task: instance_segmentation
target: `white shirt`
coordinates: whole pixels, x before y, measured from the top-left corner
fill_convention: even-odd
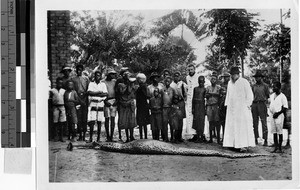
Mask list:
[[[273,93],[273,95],[272,93],[269,99],[270,103],[269,109],[272,115],[273,114],[277,112],[281,111],[282,107],[282,106],[286,108],[288,108],[288,104],[286,96],[282,93],[281,93],[278,95],[275,94],[277,93]]]
[[[187,85],[182,81],[178,81],[176,84],[174,81],[169,85],[174,89],[175,89],[177,94],[183,98],[184,98],[186,97],[187,89]],[[183,95],[184,92],[185,97]]]
[[[107,93],[107,91],[108,93],[107,88],[105,83],[100,81],[98,84],[95,82],[93,82],[89,83],[88,90],[88,91],[95,92],[102,91],[102,93]],[[100,101],[106,99],[106,97],[105,97],[89,96],[89,100],[96,100]]]
[[[52,93],[53,94],[52,99],[53,105],[64,105],[64,97],[65,89],[61,88],[59,89],[61,90],[57,90],[56,88],[54,88],[50,90]]]

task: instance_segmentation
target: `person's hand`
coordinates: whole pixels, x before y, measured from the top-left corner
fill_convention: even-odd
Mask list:
[[[279,117],[277,116],[281,115],[277,112],[273,114],[273,118],[275,119]]]
[[[104,101],[105,105],[105,106],[110,107],[111,105],[111,103],[107,101]]]

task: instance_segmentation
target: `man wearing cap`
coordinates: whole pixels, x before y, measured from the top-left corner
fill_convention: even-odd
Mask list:
[[[164,80],[167,76],[171,76],[171,71],[168,69],[164,69],[162,73],[162,76]]]
[[[223,147],[231,147],[240,151],[243,152],[247,151],[247,147],[251,146],[255,146],[252,116],[251,115],[251,106],[253,99],[253,93],[249,83],[246,79],[240,77],[240,72],[238,67],[232,67],[230,71],[231,79],[228,84],[227,92],[225,102],[225,106],[227,106],[226,121],[225,120],[226,129],[224,135]]]
[[[160,95],[162,93],[164,88],[164,84],[160,83],[159,81],[159,77],[160,77],[157,72],[152,72],[150,77],[150,81],[153,83],[151,84],[147,87],[148,91],[148,98],[152,98],[154,95],[154,89],[158,88],[159,90]]]
[[[178,135],[176,138],[179,142],[183,142],[182,136],[183,122],[183,118],[184,118],[186,117],[185,103],[187,96],[187,87],[186,83],[184,83],[181,79],[180,81],[181,75],[182,74],[178,71],[174,73],[174,79],[170,85],[173,89],[175,89],[177,96],[178,94],[179,99],[178,106],[180,107],[182,115],[182,119],[178,120],[180,121],[178,127],[178,131],[177,131],[174,133]]]
[[[136,114],[137,124],[139,127],[140,139],[143,139],[143,129],[144,131],[144,138],[147,139],[147,125],[150,124],[150,117],[148,100],[147,89],[146,79],[146,75],[142,73],[138,73],[136,77],[139,85],[136,91],[136,102],[137,110]]]
[[[70,67],[64,66],[61,71],[62,72],[59,72],[63,74],[62,78],[63,84],[63,88],[66,89],[66,84],[69,79],[70,81],[70,74],[72,70]]]
[[[61,71],[60,73],[64,74],[63,75],[61,78],[62,82],[62,87],[65,91],[67,88],[67,82],[71,79],[70,74],[72,70],[71,67],[64,66]],[[66,136],[69,134],[68,130],[68,126],[67,126],[65,127],[64,128],[63,135]]]
[[[119,114],[119,100],[121,95],[120,90],[120,88],[118,88],[119,84],[123,83],[125,83],[123,82],[127,80],[127,75],[123,74],[129,70],[129,68],[127,67],[122,67],[120,70],[119,76],[116,81],[115,86],[115,92],[116,102],[118,114]],[[123,142],[122,139],[121,130],[118,125],[119,141],[122,142]]]
[[[133,128],[137,126],[135,113],[136,107],[135,96],[136,90],[134,82],[135,82],[135,78],[132,75],[132,74],[127,71],[126,70],[123,74],[123,83],[119,83],[117,87],[120,94],[118,101],[119,107],[118,106],[119,112],[118,124],[119,130],[125,129],[126,137],[127,138],[126,142],[129,142],[135,140],[133,134]],[[127,132],[130,132],[130,139],[129,137],[129,133]]]
[[[252,77],[255,77],[256,82],[257,83],[252,86],[252,90],[254,95],[254,98],[251,109],[252,113],[253,121],[253,126],[255,137],[255,143],[258,144],[258,140],[257,139],[259,136],[258,128],[259,118],[260,118],[262,126],[262,133],[264,141],[263,147],[268,145],[267,140],[268,136],[267,119],[267,106],[266,104],[268,100],[269,96],[269,90],[267,85],[263,82],[262,78],[264,77],[260,70],[257,70],[255,75]]]
[[[76,68],[76,72],[77,76],[73,77],[71,80],[73,81],[74,85],[74,89],[77,93],[82,103],[80,107],[77,111],[78,125],[79,139],[77,140],[85,140],[85,134],[87,130],[87,124],[88,104],[88,96],[87,92],[89,83],[90,82],[88,78],[84,76],[82,76],[82,73],[84,69],[83,65],[77,65]]]
[[[108,94],[107,98],[104,102],[104,110],[105,124],[105,128],[108,141],[113,141],[113,137],[115,125],[115,120],[117,109],[117,103],[115,94],[116,76],[117,72],[111,68],[107,70],[107,75],[104,81],[104,82],[106,85]],[[110,122],[110,131],[109,129],[109,121]]]

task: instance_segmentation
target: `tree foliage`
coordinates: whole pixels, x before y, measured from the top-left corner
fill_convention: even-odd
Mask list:
[[[206,59],[206,67],[210,69],[211,68],[217,71],[228,68],[233,65],[242,65],[242,73],[243,71],[243,61],[247,53],[247,49],[250,49],[250,44],[255,34],[258,29],[259,23],[252,19],[259,14],[255,13],[250,13],[243,9],[213,9],[207,12],[206,12],[205,16],[211,19],[208,26],[210,33],[215,35],[215,38],[208,48],[210,48],[210,52]]]
[[[98,11],[96,12],[97,16],[92,18],[90,11],[84,11],[82,15],[77,12],[72,12],[71,17],[71,24],[73,27],[73,38],[72,43],[78,48],[73,50],[73,58],[75,62],[83,64],[89,66],[95,64],[99,61],[103,62],[109,66],[114,58],[119,59],[125,60],[129,58],[129,54],[132,48],[140,44],[141,40],[138,35],[143,28],[142,22],[143,18],[138,16],[139,17],[134,17],[131,15],[126,15],[127,20],[133,20],[130,22],[125,20],[123,23],[118,22],[125,16],[116,11],[110,12]],[[115,15],[119,15],[118,17]]]
[[[212,9],[206,13],[206,16],[212,18],[209,24],[209,29],[211,32],[215,32],[216,36],[216,41],[215,39],[214,44],[221,47],[221,53],[226,55],[229,59],[235,54],[243,56],[247,55],[246,50],[250,47],[250,43],[254,37],[255,32],[258,30],[259,23],[251,19],[258,14],[253,13],[249,13],[244,9]]]
[[[190,45],[184,40],[179,37],[172,36],[168,36],[168,37],[160,40],[158,44],[154,45],[147,44],[146,46],[133,48],[131,54],[131,60],[124,65],[131,67],[134,72],[138,72],[142,71],[148,75],[152,72],[156,72],[160,73],[163,69],[167,68],[173,71],[183,69],[182,66],[185,66],[195,60],[196,58]]]
[[[291,41],[290,34],[290,28],[285,26],[281,24],[276,23],[276,24],[267,25],[262,36],[265,42],[267,47],[266,47],[269,51],[269,55],[271,59],[279,63],[281,56],[284,60],[285,59],[290,57]]]
[[[189,10],[176,10],[168,14],[161,17],[161,18],[154,22],[155,26],[150,30],[151,34],[152,34],[160,38],[164,38],[169,36],[170,32],[171,31],[180,25],[185,25],[194,33],[198,40],[205,34],[207,33],[207,29],[208,23],[203,22],[203,21],[196,16],[195,16],[193,12]]]

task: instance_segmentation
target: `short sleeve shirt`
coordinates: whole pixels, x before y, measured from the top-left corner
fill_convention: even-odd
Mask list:
[[[105,80],[104,81],[104,82],[106,85],[108,93],[108,98],[114,98],[115,96],[115,91],[116,79],[113,79],[109,81]]]
[[[91,82],[88,87],[88,90],[87,91],[95,92],[102,91],[103,93],[107,93],[108,92],[107,89],[106,84],[103,82],[99,82],[98,84],[95,82]],[[105,99],[107,98],[105,97],[89,96],[90,100],[97,100],[99,101]]]
[[[52,89],[51,90],[52,94],[53,93],[52,101],[53,105],[64,105],[64,97],[65,89],[61,88],[59,90],[55,88],[54,88]]]
[[[269,97],[269,90],[266,84],[264,83],[260,83],[262,84],[254,84],[252,88],[254,96],[254,102],[257,101],[266,101]]]
[[[277,112],[281,111],[283,105],[284,108],[288,108],[288,104],[286,96],[282,93],[281,93],[278,95],[275,94],[277,93],[273,93],[270,97],[270,106],[269,108],[271,113],[273,114]]]

